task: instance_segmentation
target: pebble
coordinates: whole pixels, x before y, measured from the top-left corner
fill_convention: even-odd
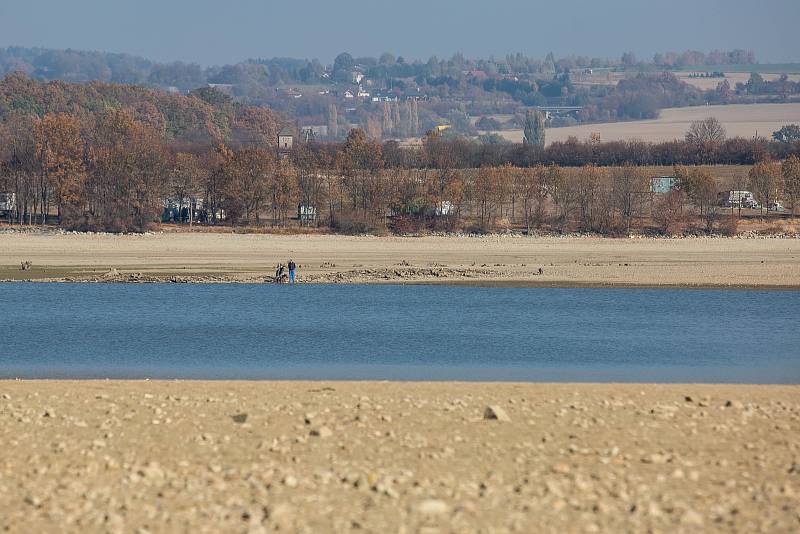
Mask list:
[[[555,463],[551,468],[552,472],[559,474],[566,474],[570,473],[571,469],[569,465],[563,462]]]
[[[446,502],[436,499],[428,499],[421,502],[417,507],[417,512],[423,515],[439,515],[448,513],[449,507]]]
[[[697,512],[693,510],[689,509],[681,516],[681,523],[688,525],[695,526],[702,526],[704,522],[702,515]]]
[[[485,408],[483,418],[486,420],[495,420],[503,422],[510,422],[511,420],[505,410],[499,406],[495,405],[490,405]]]
[[[310,435],[322,438],[330,437],[333,433],[331,429],[326,426],[320,426],[322,427],[315,428],[310,431]]]

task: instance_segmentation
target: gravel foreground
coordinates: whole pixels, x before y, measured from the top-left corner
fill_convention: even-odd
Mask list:
[[[800,386],[332,382],[1,381],[0,390],[0,530],[16,532],[426,532],[799,532],[800,524]]]

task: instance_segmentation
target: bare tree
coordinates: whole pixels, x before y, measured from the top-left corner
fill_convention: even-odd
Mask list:
[[[551,198],[557,210],[557,221],[559,232],[563,231],[572,213],[578,205],[579,201],[579,188],[577,179],[575,173],[560,168],[556,166],[552,166],[548,168],[549,180],[549,190]]]
[[[710,117],[705,119],[692,122],[685,136],[687,142],[694,145],[710,146],[714,146],[718,145],[724,141],[726,137],[726,131],[719,121],[715,117]]]
[[[616,207],[622,217],[626,227],[626,230],[629,234],[631,228],[632,220],[641,213],[643,204],[643,198],[649,193],[647,185],[648,181],[647,176],[642,169],[628,164],[612,171],[612,178],[613,196]]]

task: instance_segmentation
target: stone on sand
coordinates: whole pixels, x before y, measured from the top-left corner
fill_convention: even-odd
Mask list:
[[[503,422],[510,422],[511,420],[507,413],[506,413],[504,409],[497,405],[488,405],[485,409],[483,418],[487,420],[495,420]]]

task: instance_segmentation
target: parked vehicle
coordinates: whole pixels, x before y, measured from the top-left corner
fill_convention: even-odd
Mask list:
[[[13,215],[16,209],[16,197],[15,193],[11,192],[0,192],[0,218],[5,218],[10,219]]]
[[[720,206],[729,208],[734,207],[736,208],[741,207],[757,207],[758,205],[752,192],[744,190],[730,190],[718,193],[718,202]]]
[[[786,210],[785,209],[780,202],[776,201],[771,203],[770,203],[768,207],[768,211],[782,212]]]

